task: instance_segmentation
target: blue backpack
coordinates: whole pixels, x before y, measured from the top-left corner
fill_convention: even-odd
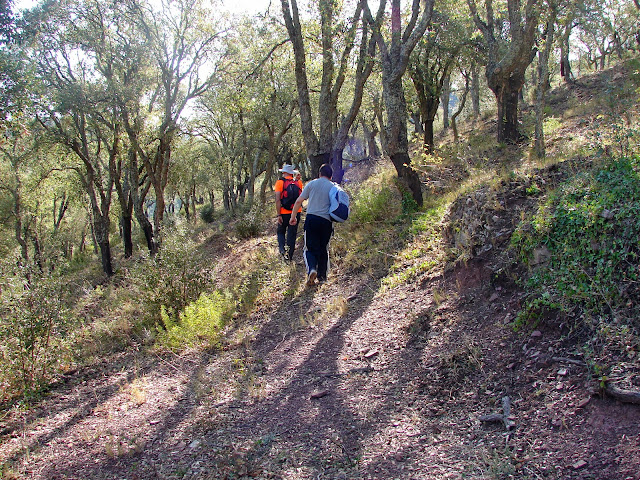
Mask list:
[[[329,193],[330,203],[329,214],[333,221],[340,222],[347,220],[350,212],[349,205],[350,200],[348,194],[337,184],[335,182]]]

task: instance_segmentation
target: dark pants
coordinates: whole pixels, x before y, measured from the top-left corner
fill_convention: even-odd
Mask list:
[[[312,270],[316,270],[318,281],[326,281],[329,266],[329,257],[328,246],[333,230],[332,222],[321,217],[307,214],[304,226],[305,236],[304,258],[308,273]]]
[[[292,259],[294,253],[298,226],[300,219],[300,213],[297,213],[297,222],[296,225],[288,225],[292,214],[282,214],[282,224],[279,224],[277,230],[277,235],[279,250],[281,254],[287,255],[288,259]],[[288,253],[285,249],[285,241],[288,248]]]

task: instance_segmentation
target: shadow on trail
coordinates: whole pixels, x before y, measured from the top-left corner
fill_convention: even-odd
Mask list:
[[[347,287],[339,294],[357,298],[345,314],[333,320],[327,328],[311,325],[298,331],[289,338],[278,334],[282,320],[274,315],[257,334],[255,355],[271,366],[270,373],[281,377],[282,386],[263,400],[245,402],[240,420],[217,432],[208,431],[209,442],[218,444],[231,443],[217,455],[204,455],[200,459],[203,465],[223,478],[237,474],[232,468],[243,462],[230,462],[231,451],[241,451],[245,460],[256,468],[269,457],[279,456],[282,468],[301,468],[309,478],[330,477],[340,471],[358,471],[363,457],[368,452],[378,432],[392,426],[396,416],[405,410],[406,391],[424,371],[420,363],[420,355],[426,344],[418,342],[411,334],[382,368],[385,373],[370,365],[376,361],[361,358],[359,367],[345,369],[341,361],[346,351],[355,356],[350,345],[349,333],[356,322],[370,322],[374,331],[376,322],[393,321],[393,317],[411,315],[414,307],[410,302],[403,306],[396,302],[398,310],[381,312],[385,305],[375,307],[379,280],[374,280],[373,285],[365,281],[356,286]],[[295,305],[308,312],[313,312],[314,300],[327,294],[330,299],[338,294],[322,290],[305,293],[291,301],[284,301],[276,311],[286,311],[287,306]],[[368,466],[357,475],[363,475],[367,471],[375,479],[377,465],[386,463],[384,472],[394,471],[398,452],[377,453],[381,458],[367,458]],[[389,378],[389,383],[367,388],[370,376],[383,375]],[[419,429],[432,429],[432,423],[425,420],[415,426]],[[372,343],[379,342],[384,347],[389,338],[373,338]],[[227,471],[219,470],[220,465],[227,465]]]
[[[377,433],[393,424],[395,416],[406,408],[405,390],[422,371],[415,348],[400,343],[382,367],[375,366],[375,359],[359,358],[353,369],[345,367],[344,356],[363,357],[350,344],[351,330],[357,322],[369,324],[374,335],[379,322],[393,322],[393,317],[401,318],[412,311],[413,306],[393,299],[389,306],[375,296],[386,271],[374,277],[363,276],[342,287],[339,278],[318,289],[306,290],[296,296],[282,299],[259,330],[248,353],[263,362],[276,385],[264,399],[246,400],[232,399],[212,407],[219,419],[231,412],[236,412],[219,423],[198,415],[199,423],[192,427],[187,421],[200,403],[194,394],[202,370],[213,364],[207,353],[192,362],[182,360],[178,371],[169,371],[163,363],[151,362],[144,370],[144,375],[174,376],[180,373],[184,378],[184,390],[171,406],[163,407],[155,416],[139,419],[140,424],[125,428],[122,435],[144,435],[145,443],[141,450],[114,456],[107,453],[101,440],[90,442],[86,450],[74,444],[74,459],[44,467],[41,478],[75,478],[79,470],[84,478],[113,478],[115,473],[135,472],[132,478],[170,478],[179,471],[187,478],[223,478],[246,473],[271,456],[280,455],[280,469],[304,469],[308,478],[334,474],[338,471],[358,471],[364,455],[370,455]],[[81,406],[73,419],[37,441],[40,445],[65,436],[95,410],[118,394],[123,384],[134,380],[136,373],[130,365],[124,382],[97,388],[92,399],[75,405],[59,406],[60,411]],[[375,469],[378,462],[388,471],[393,469],[385,464],[396,461],[386,453],[375,452],[358,476],[366,470],[375,478]],[[198,450],[185,447],[193,432],[203,432],[202,443],[210,448]],[[339,296],[348,302],[348,309],[329,314],[328,307]],[[371,378],[383,374],[389,383],[370,386]],[[380,336],[369,341],[383,346],[391,340]]]
[[[365,285],[359,285],[351,295],[358,295],[358,305],[345,315],[334,318],[328,328],[309,326],[290,335],[280,335],[282,319],[276,314],[266,323],[258,334],[255,341],[257,357],[266,359],[271,366],[270,374],[280,377],[283,384],[274,394],[261,401],[246,403],[242,420],[229,426],[221,435],[224,439],[231,439],[236,446],[246,444],[245,457],[250,458],[257,464],[276,446],[288,452],[283,461],[293,464],[301,463],[301,467],[322,470],[329,468],[328,463],[349,468],[355,465],[362,448],[358,425],[359,421],[350,408],[349,400],[341,389],[341,382],[344,377],[360,373],[339,372],[338,359],[345,345],[345,334],[371,303],[375,292]],[[326,295],[327,286],[315,291],[306,291],[291,302],[284,300],[276,312],[285,311],[295,303],[293,314],[296,318],[301,310],[306,310],[305,315],[313,316],[316,297]],[[206,458],[207,466],[214,470],[221,464],[227,463],[223,457]],[[270,438],[270,448],[264,449],[263,438]],[[296,459],[298,452],[304,452],[305,459]],[[217,435],[211,431],[206,435]],[[220,472],[229,475],[234,472]]]
[[[193,396],[194,385],[196,384],[200,365],[206,365],[209,354],[201,353],[197,359],[182,362],[177,366],[157,356],[145,366],[139,367],[136,360],[130,355],[88,380],[70,383],[65,391],[58,391],[52,401],[47,401],[40,407],[32,425],[26,426],[31,430],[28,434],[29,442],[3,461],[9,465],[13,464],[21,470],[20,463],[25,460],[27,471],[38,474],[37,478],[60,479],[89,478],[93,479],[116,478],[119,472],[128,471],[131,464],[137,463],[145,454],[140,452],[156,444],[169,449],[177,443],[173,437],[181,422],[190,415],[197,404]],[[120,422],[118,418],[120,404],[106,406],[123,392],[123,388],[135,380],[144,377],[165,377],[174,375],[177,368],[187,377],[184,392],[176,398],[173,405],[140,419],[134,407],[122,414],[134,417]],[[45,454],[47,448],[54,448],[58,451],[46,464],[34,467],[29,458],[35,452]],[[43,434],[39,434],[37,424],[42,419],[54,419],[58,417],[68,417],[59,425]],[[157,466],[151,465],[138,467],[137,478],[160,478]],[[71,455],[58,457],[67,444]],[[103,386],[104,376],[115,379]],[[134,444],[133,439],[140,439],[140,443]]]

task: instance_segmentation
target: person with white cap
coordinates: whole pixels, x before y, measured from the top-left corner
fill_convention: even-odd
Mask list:
[[[277,212],[277,236],[279,252],[282,257],[285,261],[291,261],[294,253],[297,234],[297,222],[293,225],[289,224],[293,211],[293,206],[303,188],[302,181],[293,177],[300,173],[290,164],[286,164],[278,171],[282,173],[282,177],[277,181],[274,187],[276,208]],[[293,216],[299,221],[300,218],[301,206]]]

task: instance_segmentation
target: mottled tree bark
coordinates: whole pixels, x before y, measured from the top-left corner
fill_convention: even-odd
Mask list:
[[[535,132],[535,139],[534,150],[539,158],[545,158],[545,144],[543,127],[544,117],[545,96],[549,86],[549,59],[552,50],[554,39],[554,31],[556,20],[556,14],[555,5],[553,5],[548,17],[544,37],[545,47],[538,54],[537,76],[536,83],[536,96],[535,111],[536,115]]]
[[[407,110],[402,81],[402,77],[406,71],[410,55],[417,43],[423,35],[430,21],[433,9],[433,0],[427,0],[420,17],[420,0],[414,0],[410,19],[404,32],[402,32],[400,0],[392,0],[391,7],[391,38],[389,42],[382,33],[381,27],[386,1],[382,0],[375,18],[372,15],[366,2],[364,7],[367,20],[373,31],[373,37],[377,43],[382,65],[383,98],[386,110],[385,141],[384,147],[396,169],[399,179],[409,190],[417,205],[422,206],[423,202],[421,184],[417,173],[411,166],[407,130]]]
[[[449,127],[449,107],[451,88],[450,79],[449,75],[446,75],[443,80],[442,84],[441,93],[442,99],[443,121],[443,129],[446,131]]]
[[[477,118],[480,114],[480,74],[479,70],[478,65],[474,63],[471,73],[472,77],[471,86],[471,91],[472,107],[473,117]]]
[[[504,39],[504,33],[501,29],[503,24],[495,21],[492,2],[486,0],[486,21],[481,19],[478,13],[475,0],[467,0],[468,4],[477,27],[483,35],[488,54],[486,73],[488,85],[496,97],[497,111],[498,143],[514,143],[521,140],[521,135],[518,129],[518,103],[519,95],[525,81],[525,72],[535,56],[534,43],[541,0],[527,0],[524,12],[521,11],[520,0],[507,0],[509,24],[509,37],[508,41]]]
[[[331,163],[338,176],[342,173],[342,152],[345,147],[349,132],[356,119],[361,104],[364,85],[372,70],[375,47],[374,41],[369,39],[366,28],[362,30],[360,38],[360,48],[358,56],[355,77],[355,86],[351,105],[347,114],[339,121],[337,106],[340,92],[343,86],[354,46],[365,0],[359,0],[342,43],[344,49],[337,53],[334,48],[333,28],[336,3],[330,0],[319,0],[322,59],[322,73],[318,106],[318,133],[314,129],[313,118],[306,67],[306,53],[296,0],[281,0],[284,21],[293,47],[295,64],[294,70],[296,79],[301,125],[307,156],[310,162],[312,175],[317,176],[320,166],[325,163]]]

